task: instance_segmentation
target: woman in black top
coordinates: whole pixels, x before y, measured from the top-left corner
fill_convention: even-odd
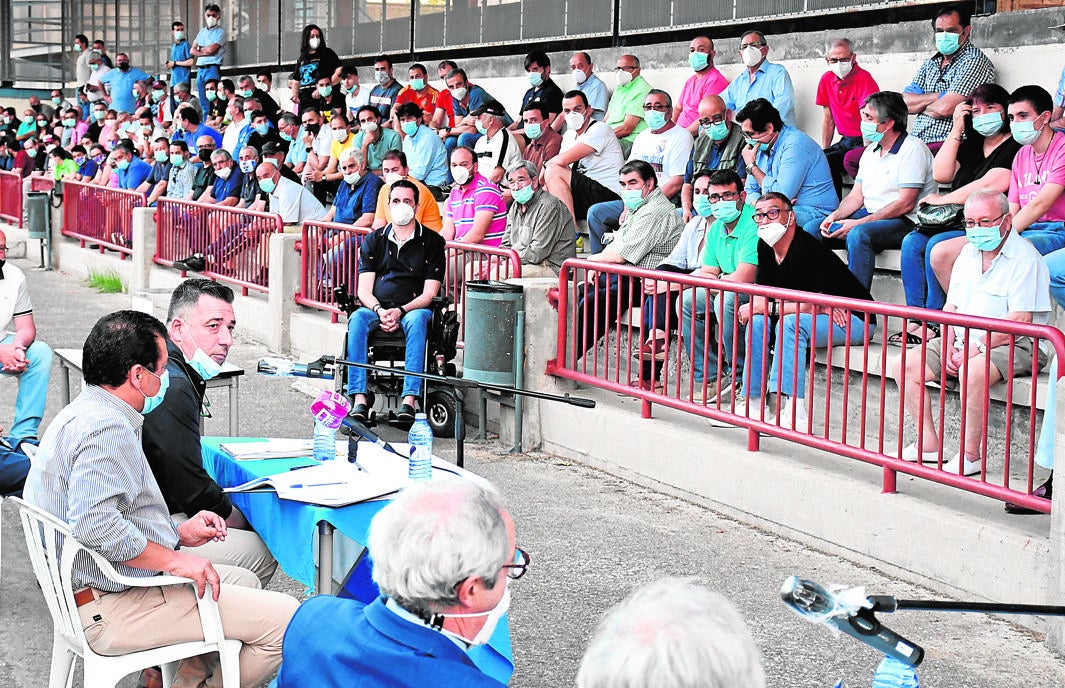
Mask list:
[[[1009,188],[1012,162],[1020,146],[1011,136],[1007,112],[1009,93],[998,84],[984,84],[975,89],[970,99],[958,105],[954,113],[954,127],[934,158],[934,177],[939,184],[952,183],[953,190],[947,194],[933,194],[919,201],[933,205],[962,204],[975,190],[988,188],[1006,193]],[[964,229],[960,228],[936,233],[918,228],[904,238],[901,248],[902,275],[907,305],[940,310],[945,305],[946,294],[933,269],[931,260],[932,248],[940,242],[964,236]],[[904,337],[908,345],[921,343],[922,323],[911,322],[907,334],[898,333],[889,338],[890,343],[901,344]],[[937,251],[937,259],[941,250],[954,248],[947,257],[947,265],[952,266],[965,241],[960,239]],[[949,269],[942,284],[949,283]],[[935,336],[935,330],[929,327],[930,335]]]
[[[298,102],[301,109],[316,102],[315,96],[318,78],[329,75],[334,85],[340,82],[339,74],[342,67],[339,57],[332,49],[326,47],[324,35],[320,27],[314,24],[309,24],[303,29],[300,52],[295,69],[290,78],[290,91],[294,93],[293,102]]]

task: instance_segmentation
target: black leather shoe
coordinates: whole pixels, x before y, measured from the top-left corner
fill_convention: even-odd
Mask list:
[[[197,253],[182,260],[176,261],[172,264],[174,268],[186,272],[201,272],[205,270],[206,266],[205,255]]]
[[[368,414],[369,410],[367,404],[355,404],[348,413],[348,417],[365,424],[368,418]]]
[[[396,415],[398,421],[403,422],[413,422],[415,419],[415,411],[414,407],[408,404],[402,404]]]
[[[1041,512],[1012,503],[1006,503],[1004,508],[1007,513],[1015,515],[1024,515],[1041,514]],[[1052,499],[1052,475],[1047,481],[1033,490],[1032,495],[1037,497],[1041,497],[1048,500]]]

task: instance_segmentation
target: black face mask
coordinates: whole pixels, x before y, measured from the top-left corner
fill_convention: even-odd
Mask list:
[[[6,264],[6,260],[4,259],[0,259],[0,279],[4,279],[3,270],[4,265]]]
[[[117,66],[119,70],[124,72],[129,71],[130,67],[131,66],[127,63],[119,63]]]
[[[198,152],[198,156],[201,161],[205,163],[210,163],[211,155],[213,151],[209,150],[202,150]]]

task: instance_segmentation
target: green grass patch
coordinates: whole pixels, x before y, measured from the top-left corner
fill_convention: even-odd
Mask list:
[[[120,276],[117,272],[110,271],[105,273],[91,272],[87,280],[88,284],[102,293],[125,293],[127,289]]]

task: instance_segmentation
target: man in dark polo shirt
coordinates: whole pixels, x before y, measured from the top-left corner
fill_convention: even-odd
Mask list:
[[[361,307],[349,316],[347,358],[355,362],[367,362],[367,337],[377,327],[387,332],[404,330],[406,342],[404,369],[414,372],[423,372],[428,327],[431,321],[430,303],[439,291],[445,272],[445,241],[439,234],[427,229],[415,220],[418,197],[418,187],[406,180],[398,180],[390,186],[388,201],[392,223],[364,237],[360,251],[357,294]],[[351,417],[364,422],[368,415],[366,370],[352,366],[349,370],[347,392],[352,398]],[[411,376],[404,376],[402,404],[397,416],[400,421],[413,421],[416,399],[421,395],[422,379]]]

